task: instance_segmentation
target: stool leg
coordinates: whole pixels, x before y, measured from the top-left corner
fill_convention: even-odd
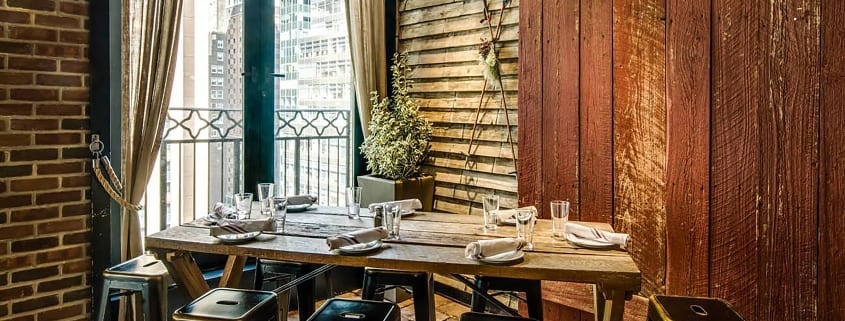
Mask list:
[[[415,319],[418,321],[434,321],[434,299],[431,281],[431,274],[426,273],[426,277],[420,278],[415,278],[413,286],[414,291],[413,294],[413,301],[415,312]]]
[[[148,307],[146,303],[147,302],[145,293],[147,291],[143,290],[140,292],[134,292],[130,294],[130,298],[132,302],[131,307],[132,311],[134,311],[134,321],[145,321],[145,315],[148,315]]]
[[[149,310],[144,312],[149,313],[146,320],[157,321],[167,321],[167,287],[154,283],[149,284],[147,298]]]
[[[101,292],[100,303],[99,308],[96,317],[95,321],[104,321],[105,319],[106,306],[110,303],[108,297],[110,286],[110,280],[103,280],[102,293]]]
[[[148,282],[142,286],[140,293],[141,306],[142,306],[143,319],[136,319],[136,321],[144,320],[145,321],[158,321],[152,316],[151,290],[151,286]],[[135,307],[136,311],[139,311],[140,307],[136,305]],[[135,296],[140,295],[136,293]]]
[[[262,290],[263,288],[263,268],[260,259],[256,259],[256,263],[254,275],[254,285],[253,289],[258,290]]]
[[[299,316],[300,321],[307,321],[310,316],[315,312],[315,296],[316,280],[313,278],[297,286],[297,300],[298,304]]]
[[[486,300],[482,297],[474,293],[471,297],[471,311],[474,312],[484,313],[486,309],[486,304],[487,304]],[[489,282],[479,278],[476,278],[475,282],[475,286],[482,290],[485,293],[487,293],[489,288]]]
[[[530,318],[537,320],[543,320],[543,312],[541,286],[540,281],[530,281],[533,283],[526,292],[526,297],[528,314]]]

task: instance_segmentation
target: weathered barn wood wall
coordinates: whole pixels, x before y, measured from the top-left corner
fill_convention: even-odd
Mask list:
[[[550,199],[567,198],[574,201],[574,218],[612,223],[633,236],[632,253],[644,274],[642,295],[661,293],[721,297],[731,302],[749,320],[845,320],[845,234],[840,232],[845,225],[845,112],[841,101],[845,85],[845,5],[837,0],[709,1],[652,0],[539,0],[522,3],[519,25],[519,141],[519,203],[532,204],[544,210]],[[545,283],[547,319],[588,320],[592,303],[589,288],[559,283]],[[645,299],[638,297],[628,305],[627,320],[644,320]]]
[[[483,20],[483,1],[429,0],[405,0],[398,2],[399,18],[399,50],[409,54],[409,62],[414,70],[411,77],[414,81],[412,95],[420,104],[421,114],[433,124],[432,150],[423,170],[436,175],[435,209],[455,213],[480,213],[480,198],[486,194],[499,194],[502,207],[515,207],[517,203],[517,185],[514,157],[507,137],[508,131],[507,121],[498,87],[489,84],[483,99],[471,151],[469,143],[483,86],[483,67],[479,62],[478,46],[482,38],[491,39],[490,34]],[[512,1],[505,11],[499,49],[502,73],[514,152],[517,148],[517,72],[519,1]],[[490,0],[488,6],[494,14],[493,24],[497,24],[502,1]],[[472,155],[467,162],[467,152]]]

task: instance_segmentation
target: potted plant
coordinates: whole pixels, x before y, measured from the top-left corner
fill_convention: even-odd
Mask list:
[[[368,126],[370,132],[361,146],[361,152],[367,160],[367,168],[372,174],[358,177],[358,182],[363,190],[361,203],[364,207],[374,203],[403,199],[416,198],[421,200],[425,212],[433,209],[434,180],[433,176],[420,174],[420,168],[430,149],[431,125],[419,115],[417,103],[409,96],[410,80],[408,76],[411,70],[407,63],[407,54],[395,54],[391,68],[393,94],[392,98],[386,97],[380,100],[377,93],[371,93],[372,108],[371,119]]]

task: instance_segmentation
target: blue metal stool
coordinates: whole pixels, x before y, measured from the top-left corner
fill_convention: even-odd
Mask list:
[[[521,292],[527,293],[525,299],[529,317],[538,320],[543,320],[543,313],[541,283],[539,280],[533,280],[480,276],[476,276],[474,285],[486,293],[491,290]],[[487,301],[474,293],[471,300],[471,312],[485,313]]]
[[[379,294],[378,289],[380,285],[409,286],[412,288],[415,320],[422,321],[433,321],[435,316],[434,307],[434,297],[432,284],[432,274],[425,272],[412,272],[386,269],[366,268],[362,290],[362,299],[367,300],[381,300],[383,297],[383,292]]]
[[[102,293],[96,320],[103,321],[105,317],[106,307],[109,302],[109,291],[114,289],[129,291],[123,294],[134,297],[133,303],[136,313],[135,320],[162,321],[167,321],[167,287],[172,282],[164,265],[152,255],[143,255],[122,263],[103,271],[103,280]]]

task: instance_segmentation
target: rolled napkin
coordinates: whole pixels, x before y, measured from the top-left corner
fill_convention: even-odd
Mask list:
[[[537,211],[536,207],[532,206],[528,206],[526,207],[522,207],[517,209],[497,210],[496,213],[500,222],[511,219],[515,219],[517,211],[517,210],[521,210],[530,209],[536,212]]]
[[[388,232],[382,227],[377,227],[373,228],[362,229],[347,233],[341,234],[327,238],[327,245],[329,246],[329,250],[333,250],[344,246],[362,243],[367,243],[385,238],[388,236]]]
[[[504,253],[516,251],[522,249],[526,244],[525,240],[521,238],[498,238],[500,239],[482,240],[469,243],[465,249],[465,256],[469,259],[481,259]]]
[[[216,236],[228,234],[239,234],[262,231],[272,231],[274,223],[272,219],[257,219],[253,220],[224,220],[219,222],[218,226],[212,227],[210,233],[212,236]]]
[[[305,194],[303,195],[298,195],[288,196],[286,197],[288,206],[296,205],[313,204],[318,201],[318,197],[314,195],[309,195]]]
[[[627,247],[629,239],[629,235],[624,233],[617,233],[604,231],[591,227],[580,224],[569,222],[565,223],[565,229],[566,233],[570,233],[580,238],[615,244],[622,246],[623,248]]]
[[[404,199],[406,200],[401,200],[379,203],[373,203],[369,205],[368,209],[372,212],[375,205],[380,205],[384,207],[393,206],[398,206],[401,212],[405,212],[407,213],[414,212],[414,210],[422,208],[422,202],[418,199]]]
[[[211,212],[206,219],[212,222],[216,222],[223,219],[236,219],[237,215],[235,209],[227,207],[221,202],[216,202],[212,208]]]

